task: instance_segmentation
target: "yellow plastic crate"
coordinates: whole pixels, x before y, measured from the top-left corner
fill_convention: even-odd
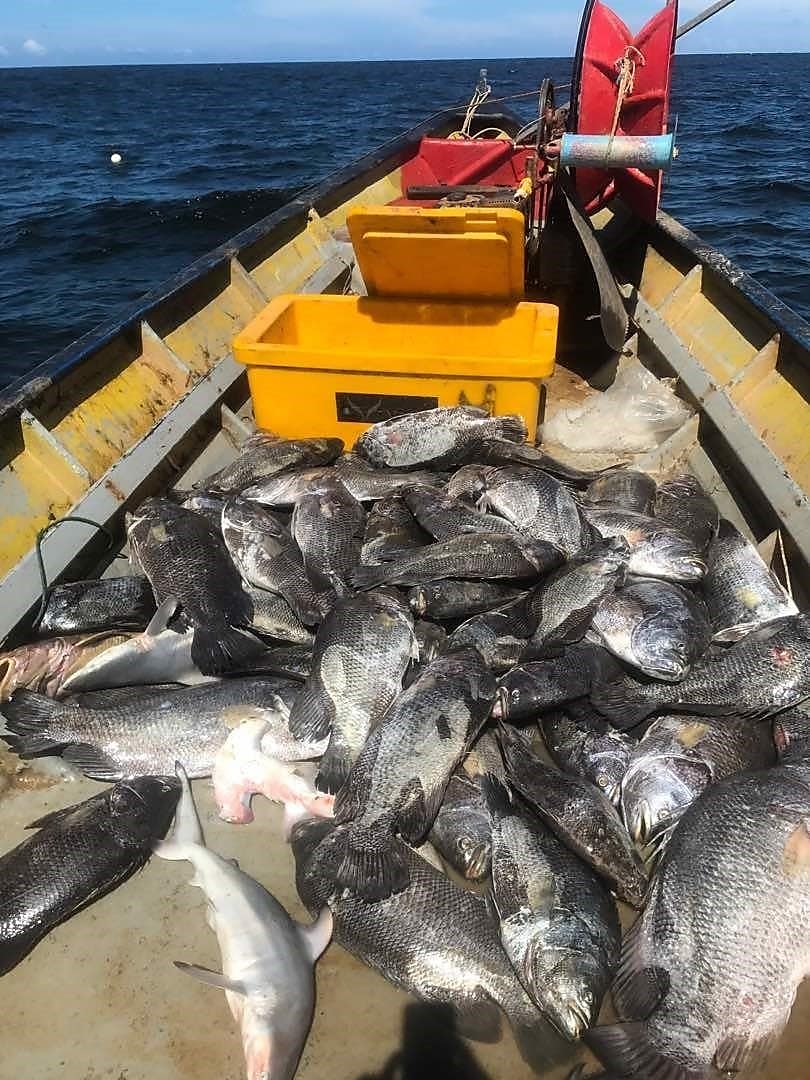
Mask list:
[[[323,295],[283,295],[274,299],[234,340],[234,358],[246,365],[257,427],[288,437],[339,436],[350,446],[371,423],[417,409],[463,404],[483,405],[495,414],[520,413],[534,438],[541,400],[541,381],[554,370],[558,309],[549,304],[444,302]]]

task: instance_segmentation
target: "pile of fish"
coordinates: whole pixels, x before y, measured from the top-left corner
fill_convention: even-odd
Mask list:
[[[3,739],[23,758],[57,755],[87,776],[113,785],[86,802],[40,820],[35,835],[2,857],[0,877],[0,971],[7,972],[52,928],[158,855],[190,862],[209,903],[223,958],[221,973],[182,963],[182,969],[223,990],[242,1034],[248,1078],[292,1078],[313,1018],[314,964],[331,937],[397,986],[454,1011],[459,1032],[478,1038],[496,1038],[504,1013],[526,1058],[539,1072],[560,1059],[563,1042],[584,1039],[616,1077],[692,1080],[756,1064],[779,1037],[810,961],[810,751],[810,624],[755,549],[688,474],[656,479],[628,468],[582,473],[528,444],[522,419],[460,407],[409,414],[373,425],[347,453],[338,439],[282,440],[256,433],[231,464],[190,491],[146,499],[127,519],[132,576],[59,585],[50,592],[34,640],[0,656]],[[204,845],[188,780],[210,777],[222,818],[246,825],[255,794],[283,803],[299,896],[316,921],[300,927],[260,884]],[[641,912],[623,940],[617,900]],[[610,989],[619,1022],[599,1026],[600,1009]]]

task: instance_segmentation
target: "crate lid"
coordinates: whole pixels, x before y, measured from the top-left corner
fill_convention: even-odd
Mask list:
[[[347,224],[359,267],[370,296],[434,298],[476,300],[521,299],[524,291],[524,218],[520,211],[508,208],[451,208],[429,209],[414,207],[359,207],[348,211]]]

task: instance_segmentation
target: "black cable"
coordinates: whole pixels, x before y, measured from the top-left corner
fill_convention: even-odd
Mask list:
[[[112,534],[107,527],[91,519],[74,515],[55,520],[38,532],[36,540],[35,550],[40,578],[42,593],[39,608],[32,624],[32,631],[37,629],[43,617],[53,586],[48,584],[47,575],[42,550],[42,545],[46,537],[57,527],[66,523],[80,523],[92,526],[104,533],[107,539],[106,551],[112,548],[114,541]]]

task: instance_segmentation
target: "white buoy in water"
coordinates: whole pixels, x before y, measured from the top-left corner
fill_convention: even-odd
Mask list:
[[[111,164],[117,165],[121,163],[123,159],[121,154],[117,152],[113,152],[110,157]]]

